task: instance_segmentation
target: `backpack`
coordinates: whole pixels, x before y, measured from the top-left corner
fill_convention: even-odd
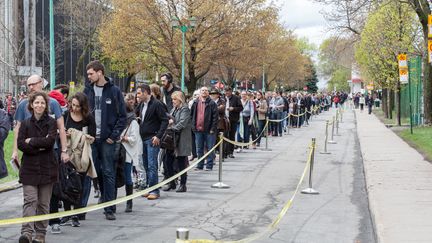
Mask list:
[[[81,196],[82,191],[81,176],[75,169],[75,168],[71,162],[63,163],[62,161],[59,166],[59,181],[54,184],[53,194],[60,199],[68,202],[75,205],[80,204]]]
[[[166,129],[161,139],[161,142],[160,147],[164,149],[174,151],[176,147],[176,135],[174,130],[169,128],[167,129]]]

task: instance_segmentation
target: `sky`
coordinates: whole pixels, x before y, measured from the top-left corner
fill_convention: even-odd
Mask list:
[[[311,0],[279,0],[275,3],[281,7],[280,18],[281,23],[288,29],[294,30],[295,34],[300,37],[304,37],[308,38],[310,42],[315,44],[318,47],[325,38],[329,37],[327,33],[327,25],[326,21],[323,16],[322,11],[325,10],[329,11],[329,7],[322,5]]]
[[[275,0],[276,5],[281,7],[280,16],[280,20],[284,27],[291,30],[299,37],[305,37],[318,48],[324,39],[330,37],[328,31],[328,25],[322,13],[324,11],[330,11],[329,7],[315,2],[311,0]],[[325,88],[327,81],[318,74],[319,83],[317,84],[319,88]],[[317,55],[314,55],[313,60],[317,63]]]

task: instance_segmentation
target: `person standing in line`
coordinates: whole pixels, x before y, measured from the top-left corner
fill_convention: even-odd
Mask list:
[[[217,104],[209,97],[209,91],[207,87],[203,87],[199,90],[201,91],[200,97],[193,103],[191,111],[192,117],[192,129],[195,134],[197,154],[200,159],[204,154],[204,149],[207,148],[208,150],[212,149],[215,144],[216,139],[218,116]],[[214,150],[207,158],[207,162],[205,170],[210,172],[213,168],[213,161],[215,157]],[[204,170],[204,159],[197,166],[194,170]]]
[[[163,97],[163,103],[166,104],[168,112],[170,112],[173,108],[172,97],[171,99],[172,94],[176,91],[181,91],[180,87],[174,84],[173,79],[173,77],[171,73],[165,73],[160,76],[160,79],[162,83]]]
[[[19,174],[19,180],[23,185],[23,196],[24,200],[23,211],[23,217],[48,214],[53,185],[58,179],[58,164],[54,150],[54,146],[57,135],[57,127],[56,120],[48,115],[49,98],[44,92],[38,91],[33,91],[27,101],[27,108],[32,116],[20,122],[17,140],[17,147],[23,152]],[[48,220],[43,221],[32,222],[22,224],[21,233],[19,240],[20,243],[45,243],[46,229],[48,225]],[[31,239],[34,233],[36,238]]]
[[[177,161],[179,171],[183,170],[187,167],[188,161],[188,157],[192,151],[192,147],[190,142],[192,137],[191,132],[191,114],[185,99],[184,94],[180,91],[175,91],[172,95],[173,109],[171,112],[172,119],[169,120],[169,124],[170,128],[174,130],[175,134],[180,138],[176,138],[178,142],[174,151],[175,156],[175,160]],[[176,192],[186,192],[187,190],[186,184],[187,180],[187,172],[180,177],[180,185]],[[174,168],[174,161],[170,161],[167,167],[168,169],[168,177],[175,175]],[[175,189],[176,185],[172,182],[163,188],[164,191],[168,191],[172,189]]]
[[[164,105],[164,104],[151,95],[151,91],[150,86],[146,84],[142,84],[137,87],[136,94],[141,102],[137,109],[137,116],[140,121],[140,133],[143,144],[143,155],[142,153],[144,168],[145,168],[148,186],[151,187],[158,184],[158,155],[160,148],[160,141],[168,125],[168,119]],[[142,195],[149,200],[154,200],[160,197],[159,189],[155,189],[149,193]]]
[[[96,125],[95,120],[90,111],[87,97],[83,92],[78,92],[72,96],[70,100],[70,104],[69,108],[63,115],[65,122],[65,127],[67,131],[72,128],[82,132],[85,134],[90,144],[93,143],[96,135]],[[95,171],[89,169],[85,172],[80,172],[81,177],[82,191],[80,198],[80,203],[77,205],[73,205],[75,209],[86,207],[88,202],[91,188],[91,183],[92,177],[96,178]],[[71,219],[70,224],[74,227],[79,227],[80,225],[79,219],[84,220],[86,214],[85,213],[75,216],[67,217],[63,217],[60,222],[60,225],[67,225]],[[79,159],[71,159],[71,162],[75,165],[82,163],[82,156],[78,156]],[[71,210],[71,203],[64,201],[64,207],[65,211]],[[70,133],[67,133],[68,139],[72,139]],[[73,153],[69,147],[67,151]],[[90,157],[85,160],[90,162]],[[90,177],[88,172],[92,172]],[[86,168],[92,168],[91,166]]]
[[[235,141],[235,136],[237,129],[237,125],[240,118],[240,113],[243,109],[243,107],[239,97],[233,94],[232,89],[231,87],[227,86],[225,89],[226,108],[225,113],[226,117],[228,118],[230,123],[229,138],[230,140]],[[225,143],[226,145],[224,146],[229,158],[234,158],[234,145],[230,143]]]
[[[241,142],[245,143],[249,143],[250,137],[250,129],[252,125],[253,121],[254,113],[254,106],[252,102],[249,98],[247,93],[244,89],[241,93],[241,102],[243,106],[243,110],[240,114],[239,128],[240,126],[238,137],[238,141]],[[238,150],[239,153],[242,149],[241,146]],[[248,148],[248,146],[245,147]]]
[[[4,143],[9,134],[10,128],[11,126],[8,115],[3,109],[0,109],[0,179],[5,177],[9,174],[8,173],[6,165],[4,158]]]
[[[88,98],[90,109],[95,118],[96,126],[96,137],[95,141],[92,145],[92,150],[93,158],[98,176],[98,180],[103,202],[111,201],[115,199],[115,193],[116,189],[115,185],[116,171],[116,151],[119,151],[118,147],[120,144],[116,143],[120,138],[121,132],[125,129],[126,123],[126,110],[123,95],[119,88],[108,78],[104,76],[104,65],[96,60],[91,62],[87,66],[87,76],[90,82],[86,84],[84,91]],[[115,220],[114,206],[104,208],[105,216],[107,220]]]
[[[125,184],[126,196],[133,194],[133,190],[132,171],[133,164],[137,165],[140,161],[139,157],[142,156],[142,150],[143,146],[141,138],[139,134],[139,125],[136,120],[134,103],[135,99],[135,95],[131,93],[128,93],[125,98],[126,107],[127,115],[127,124],[126,128],[122,133],[121,137],[122,145],[125,148],[126,152],[125,166],[124,170],[125,176]],[[126,206],[125,212],[132,212],[132,208],[133,204],[132,200],[128,200]]]
[[[258,116],[258,137],[259,135],[256,145],[258,147],[260,147],[261,138],[264,136],[267,136],[267,134],[264,134],[263,131],[264,127],[266,123],[266,119],[267,115],[268,107],[266,99],[263,97],[263,93],[260,91],[258,91],[257,94],[256,99],[257,97],[256,102],[255,100]]]

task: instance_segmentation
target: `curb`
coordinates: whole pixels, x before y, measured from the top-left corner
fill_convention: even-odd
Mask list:
[[[355,120],[357,136],[358,138],[361,155],[361,159],[363,162],[363,170],[364,170],[366,190],[368,198],[369,211],[371,218],[372,224],[374,229],[374,233],[375,239],[377,243],[381,243],[384,242],[382,237],[382,233],[380,233],[382,229],[378,223],[377,222],[377,218],[376,211],[374,207],[375,205],[373,197],[373,192],[372,192],[374,185],[369,183],[370,174],[368,172],[368,165],[365,160],[364,154],[362,148],[362,141],[361,137],[359,133],[358,125],[357,114],[355,110],[353,110]]]
[[[22,184],[17,181],[19,180],[16,180],[11,182],[5,183],[5,185],[0,186],[0,193],[1,193],[17,189],[22,187]]]

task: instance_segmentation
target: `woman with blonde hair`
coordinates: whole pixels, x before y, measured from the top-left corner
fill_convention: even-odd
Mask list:
[[[175,147],[174,153],[175,157],[167,159],[167,177],[170,177],[174,175],[174,163],[176,159],[179,171],[183,170],[187,167],[188,163],[188,156],[192,153],[191,134],[191,117],[189,108],[184,95],[181,91],[175,91],[172,95],[173,108],[170,114],[172,117],[169,121],[169,128],[174,130],[176,136],[180,136],[176,140],[178,141]],[[180,185],[176,192],[187,192],[186,184],[187,178],[187,174],[183,174],[180,178]],[[174,181],[166,185],[162,190],[167,191],[177,188]]]

